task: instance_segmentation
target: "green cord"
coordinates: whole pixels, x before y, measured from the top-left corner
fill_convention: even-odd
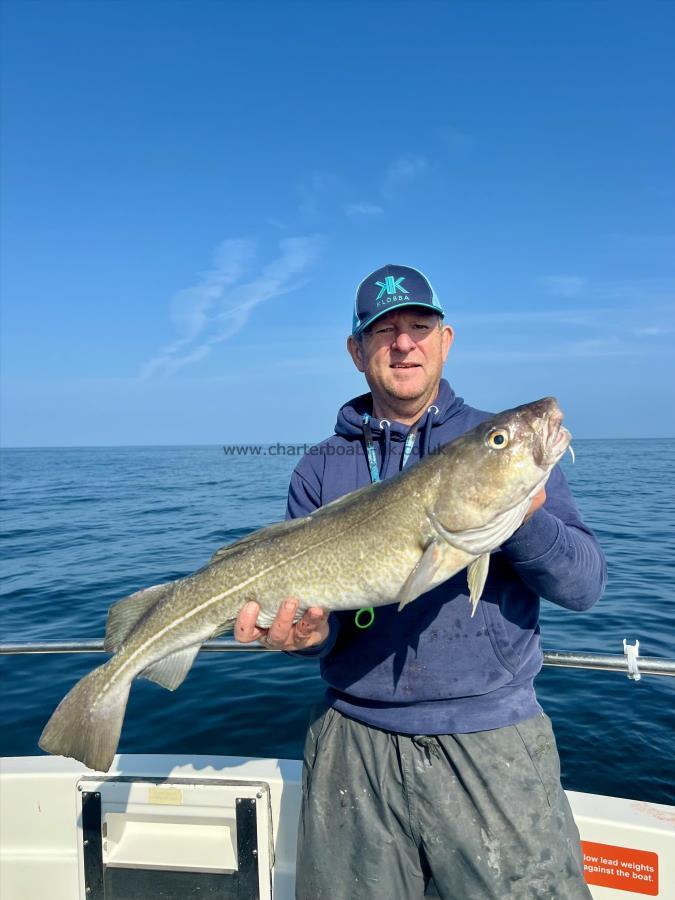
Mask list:
[[[355,615],[355,623],[358,628],[362,629],[366,629],[372,626],[375,618],[374,607],[366,607],[358,610]],[[362,621],[362,616],[368,617],[368,621]]]

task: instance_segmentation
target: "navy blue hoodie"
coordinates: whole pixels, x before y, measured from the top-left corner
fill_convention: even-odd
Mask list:
[[[302,654],[321,657],[321,674],[328,684],[327,701],[344,714],[385,730],[411,734],[464,733],[512,725],[540,712],[532,683],[542,664],[538,618],[540,596],[570,610],[587,610],[601,597],[606,581],[606,562],[593,534],[581,520],[560,467],[555,467],[548,480],[546,503],[491,556],[488,579],[474,618],[471,618],[465,570],[398,611],[396,604],[376,608],[374,625],[363,630],[356,627],[354,612],[331,613],[329,638],[323,645]],[[287,518],[300,517],[372,481],[364,445],[363,414],[372,412],[370,393],[350,401],[340,409],[334,435],[310,450],[294,470],[289,490]],[[443,379],[436,402],[420,420],[414,447],[407,465],[484,421],[490,414],[466,405]],[[370,421],[382,480],[399,473],[403,459],[402,451],[409,428],[399,423]]]

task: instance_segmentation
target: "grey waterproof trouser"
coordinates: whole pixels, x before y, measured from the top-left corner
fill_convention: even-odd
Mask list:
[[[542,714],[513,726],[469,734],[430,736],[405,736],[375,729],[325,708],[313,716],[306,741],[303,772],[303,796],[298,845],[296,900],[420,900],[427,895],[454,900],[583,900],[592,897],[584,881],[578,831],[560,781],[559,758],[549,718]]]

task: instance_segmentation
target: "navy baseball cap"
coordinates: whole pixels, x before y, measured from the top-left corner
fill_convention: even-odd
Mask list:
[[[360,284],[356,293],[352,329],[352,334],[357,336],[379,317],[395,309],[410,306],[424,307],[444,317],[444,311],[429,281],[423,273],[410,267],[388,264],[370,274]]]

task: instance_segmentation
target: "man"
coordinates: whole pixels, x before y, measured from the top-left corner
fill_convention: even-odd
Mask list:
[[[418,900],[428,891],[447,900],[509,900],[513,898],[590,898],[583,876],[578,833],[560,783],[558,755],[550,724],[536,701],[532,681],[542,665],[538,622],[539,596],[572,610],[586,610],[601,596],[606,578],[605,562],[594,536],[581,520],[561,471],[556,467],[519,528],[491,558],[490,571],[476,617],[469,616],[466,573],[459,573],[399,613],[395,605],[378,608],[370,628],[368,612],[326,614],[311,608],[294,626],[295,600],[286,601],[269,631],[256,627],[257,605],[249,604],[240,615],[235,633],[241,641],[261,640],[269,646],[319,657],[328,688],[326,708],[311,722],[305,749],[297,873],[297,900]],[[413,268],[389,265],[369,275],[358,288],[348,350],[356,367],[364,374],[371,392],[349,402],[340,410],[334,436],[319,445],[321,452],[305,456],[294,472],[289,490],[288,517],[300,517],[361,486],[388,477],[486,419],[489,414],[465,405],[441,376],[454,333],[443,321],[444,310],[425,276]]]

